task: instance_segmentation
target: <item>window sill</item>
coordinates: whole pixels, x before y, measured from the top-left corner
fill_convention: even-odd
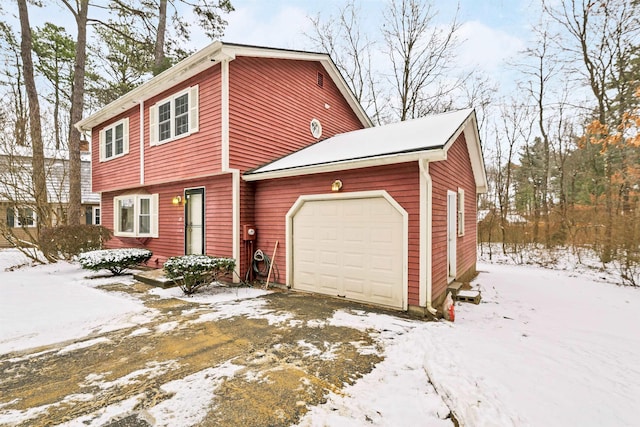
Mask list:
[[[112,156],[112,157],[100,159],[100,162],[106,162],[119,158],[123,157],[128,154],[128,152],[124,152],[121,154]]]
[[[196,132],[187,132],[187,133],[164,140],[155,142],[156,143],[150,143],[150,146],[158,146],[162,145],[178,140],[185,138],[193,134],[198,133]]]

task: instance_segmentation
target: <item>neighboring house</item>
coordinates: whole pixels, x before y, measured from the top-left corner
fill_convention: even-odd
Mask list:
[[[0,221],[10,228],[15,235],[22,239],[26,234],[23,228],[35,230],[38,220],[36,213],[32,175],[32,163],[30,147],[11,147],[11,149],[2,149],[0,153]],[[53,226],[65,222],[69,196],[69,164],[67,152],[58,150],[46,150],[45,155],[45,170],[48,202],[51,206]],[[100,224],[100,195],[91,191],[91,156],[89,152],[82,152],[81,157],[81,201],[84,212],[82,221],[87,224]],[[0,233],[0,247],[10,246]]]
[[[83,132],[92,131],[93,191],[102,193],[103,225],[113,227],[114,237],[107,245],[113,247],[143,246],[154,251],[153,265],[160,266],[169,256],[196,253],[237,258],[239,278],[250,267],[251,249],[260,248],[270,256],[277,241],[276,262],[280,271],[280,282],[296,289],[324,293],[398,309],[424,312],[443,299],[447,283],[475,275],[476,249],[476,194],[485,190],[486,182],[474,110],[466,110],[375,128],[353,96],[328,55],[215,42],[75,125]]]

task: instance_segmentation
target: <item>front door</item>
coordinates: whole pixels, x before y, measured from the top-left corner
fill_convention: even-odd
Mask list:
[[[453,281],[456,277],[457,267],[456,263],[457,259],[457,201],[457,193],[452,191],[448,191],[447,196],[447,249],[448,271],[449,282]]]
[[[185,254],[204,254],[204,237],[205,233],[204,224],[204,189],[202,188],[184,190],[186,202],[185,207]]]

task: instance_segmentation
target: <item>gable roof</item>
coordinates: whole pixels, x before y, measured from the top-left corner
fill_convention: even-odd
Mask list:
[[[216,41],[156,76],[109,104],[90,116],[83,119],[74,125],[81,131],[86,131],[152,97],[159,94],[207,69],[216,65],[223,60],[233,60],[236,56],[279,59],[286,59],[319,62],[333,81],[360,121],[366,127],[373,126],[372,122],[349,88],[330,56],[325,53],[309,52],[235,44]]]
[[[396,123],[339,134],[311,145],[244,174],[244,179],[250,181],[359,168],[378,165],[400,163],[423,159],[431,161],[445,160],[448,150],[461,133],[464,132],[478,192],[485,192],[487,187],[486,177],[475,113],[474,109],[465,109]]]

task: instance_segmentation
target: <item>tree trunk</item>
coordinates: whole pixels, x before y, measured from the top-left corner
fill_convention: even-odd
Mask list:
[[[163,71],[165,64],[165,54],[164,50],[166,26],[167,0],[160,0],[159,5],[159,16],[154,51],[154,74],[158,74]]]
[[[78,0],[78,10],[74,11],[77,27],[77,34],[76,53],[72,91],[71,102],[70,120],[69,141],[69,195],[68,218],[70,225],[79,225],[81,218],[81,170],[80,147],[80,133],[73,125],[82,119],[84,103],[83,101],[84,95],[85,66],[86,62],[87,16],[89,0]],[[71,10],[74,9],[68,5]]]
[[[32,175],[37,216],[36,226],[37,225],[38,232],[42,226],[49,226],[49,211],[44,160],[44,149],[42,135],[39,102],[34,74],[34,70],[31,53],[32,51],[32,36],[29,21],[28,10],[26,0],[18,0],[18,5],[21,29],[21,57],[23,65],[24,77],[29,106],[29,115],[30,131],[32,151]]]

